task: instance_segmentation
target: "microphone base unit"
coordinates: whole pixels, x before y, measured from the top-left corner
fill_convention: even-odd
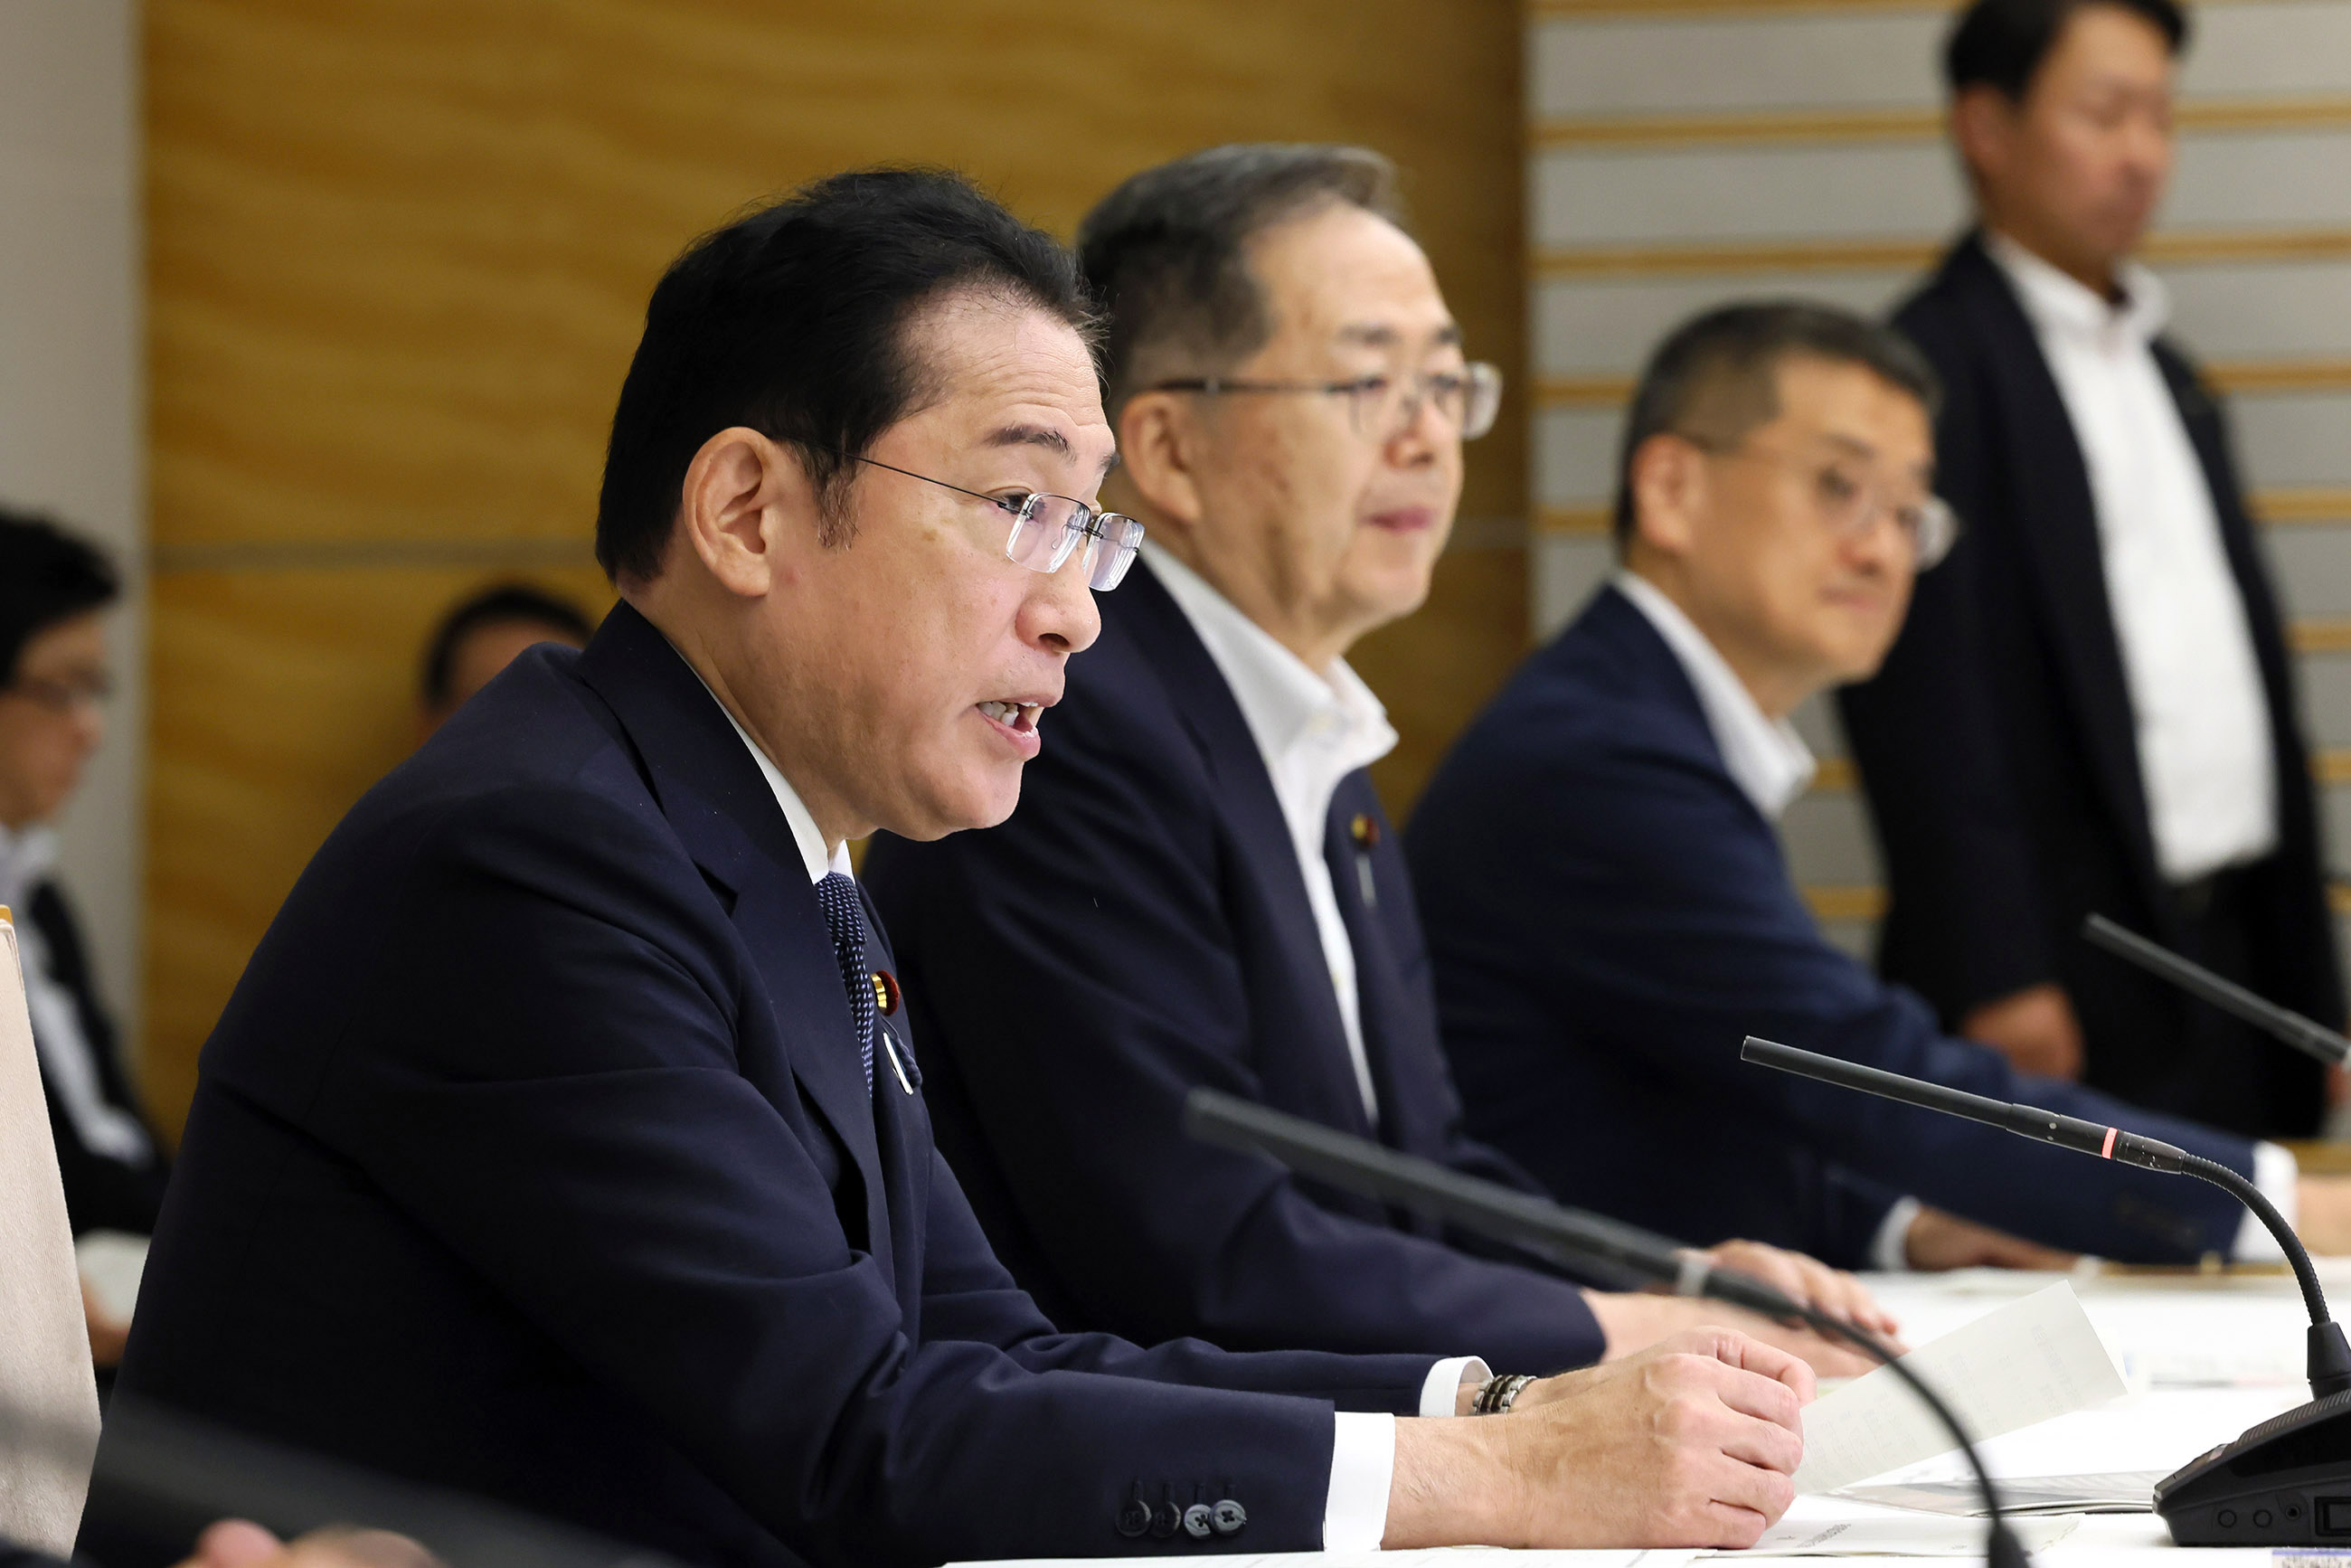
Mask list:
[[[2312,1401],[2265,1422],[2188,1464],[2157,1485],[2154,1509],[2181,1547],[2351,1546],[2351,1390]]]

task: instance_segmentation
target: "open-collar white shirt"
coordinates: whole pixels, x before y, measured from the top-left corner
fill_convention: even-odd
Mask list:
[[[1290,836],[1324,956],[1360,1093],[1374,1125],[1379,1121],[1379,1106],[1364,1040],[1353,949],[1341,912],[1325,851],[1330,810],[1337,788],[1346,777],[1393,751],[1398,737],[1377,697],[1342,658],[1317,673],[1194,570],[1163,549],[1146,541],[1142,554],[1201,640],[1231,690],[1266,768]]]
[[[2278,842],[2276,789],[2269,710],[2241,595],[2226,557],[2214,497],[2152,345],[2169,319],[2169,294],[2146,267],[2127,263],[2117,273],[2122,299],[2113,303],[2007,237],[1990,232],[1986,249],[2012,286],[2055,382],[2090,479],[2105,585],[2134,718],[2137,753],[2158,862],[2168,881],[2185,883],[2269,853]]]
[[[1342,1411],[1334,1416],[1334,1442],[1323,1529],[1323,1546],[1330,1551],[1375,1551],[1384,1534],[1395,1472],[1395,1416]],[[853,874],[846,843],[828,848],[811,813],[775,762],[713,693],[712,698],[749,752],[787,821],[811,884],[831,873]],[[1418,1413],[1423,1416],[1453,1416],[1460,1385],[1490,1375],[1485,1362],[1472,1356],[1437,1361],[1424,1381]]]
[[[44,1082],[85,1147],[100,1155],[131,1165],[148,1159],[153,1147],[141,1122],[105,1099],[100,1063],[84,1029],[79,1004],[68,987],[57,976],[46,939],[30,916],[31,899],[54,871],[58,841],[54,831],[37,825],[16,831],[0,824],[0,902],[13,910],[32,1031]]]

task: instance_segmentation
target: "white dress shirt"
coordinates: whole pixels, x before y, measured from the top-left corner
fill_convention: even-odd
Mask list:
[[[1615,573],[1613,584],[1643,613],[1674,653],[1698,695],[1718,749],[1731,778],[1767,820],[1774,821],[1811,781],[1816,763],[1790,722],[1770,718],[1705,634],[1667,595],[1628,569]],[[2298,1161],[2283,1146],[2265,1142],[2255,1145],[2253,1181],[2292,1226],[2297,1209]],[[1869,1256],[1873,1268],[1890,1272],[1907,1270],[1907,1235],[1923,1205],[1906,1196],[1890,1207],[1873,1239]],[[2235,1239],[2232,1256],[2241,1261],[2277,1261],[2283,1255],[2267,1228],[2248,1211]]]
[[[34,1040],[44,1082],[87,1150],[124,1164],[141,1164],[152,1154],[150,1139],[138,1120],[106,1100],[97,1055],[84,1030],[81,1012],[72,991],[54,974],[54,960],[29,909],[32,898],[54,869],[58,841],[53,831],[38,826],[14,831],[0,824],[0,902],[14,911]]]
[[[1323,1531],[1325,1550],[1376,1550],[1384,1534],[1395,1465],[1395,1416],[1342,1411],[1334,1415],[1334,1441]],[[720,703],[719,706],[754,759],[789,823],[811,883],[832,873],[853,875],[846,842],[828,847],[810,812],[773,760]],[[1438,1361],[1425,1379],[1418,1409],[1422,1416],[1453,1416],[1460,1385],[1491,1375],[1483,1360],[1470,1357]]]
[[[2178,407],[2150,346],[2169,319],[2168,293],[2151,271],[2127,264],[2117,276],[2124,298],[2114,304],[2004,236],[1991,234],[1986,246],[2013,287],[2055,381],[2090,476],[2106,589],[2135,719],[2137,750],[2158,864],[2167,880],[2181,884],[2267,854],[2278,842],[2276,788],[2269,711],[2242,599],[2225,554],[2214,500]]]
[[[1337,787],[1350,774],[1388,754],[1399,738],[1375,695],[1342,659],[1319,674],[1165,549],[1146,541],[1142,553],[1203,643],[1233,693],[1271,780],[1299,862],[1365,1110],[1376,1126],[1379,1108],[1363,1036],[1354,956],[1341,913],[1325,852],[1328,818]]]

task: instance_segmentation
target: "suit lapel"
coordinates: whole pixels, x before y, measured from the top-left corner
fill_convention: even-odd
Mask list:
[[[885,1267],[892,1266],[891,1214],[872,1109],[828,925],[787,821],[756,763],[718,704],[658,630],[625,601],[614,607],[580,660],[580,674],[619,716],[665,818],[697,866],[730,904],[732,919],[753,957],[784,1040],[792,1075],[851,1156],[862,1186],[867,1246]]]
[[[1986,362],[1998,385],[1991,404],[2000,411],[2020,548],[2090,768],[2114,821],[2124,830],[2152,908],[2165,910],[2137,748],[2134,712],[2108,597],[2093,491],[2082,448],[2032,329],[2011,288],[1975,236],[1963,244],[1949,264],[1987,350]]]
[[[1137,565],[1117,595],[1116,612],[1155,671],[1217,782],[1215,808],[1240,850],[1234,872],[1259,879],[1265,887],[1276,949],[1267,962],[1293,976],[1311,977],[1327,972],[1327,963],[1293,841],[1259,747],[1227,680],[1173,598],[1144,562]],[[1299,987],[1315,1020],[1316,1040],[1298,1045],[1314,1051],[1314,1061],[1336,1064],[1346,1082],[1333,1099],[1350,1121],[1345,1130],[1369,1136],[1373,1130],[1355,1084],[1343,1022],[1328,985]]]

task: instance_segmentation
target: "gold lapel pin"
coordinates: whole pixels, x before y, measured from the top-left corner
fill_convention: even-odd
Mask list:
[[[871,980],[878,1011],[884,1017],[894,1016],[901,1003],[902,992],[900,985],[895,977],[888,971],[876,969],[871,972]]]
[[[1381,830],[1379,821],[1368,813],[1357,813],[1353,816],[1350,827],[1351,839],[1358,851],[1367,852],[1380,842]]]

